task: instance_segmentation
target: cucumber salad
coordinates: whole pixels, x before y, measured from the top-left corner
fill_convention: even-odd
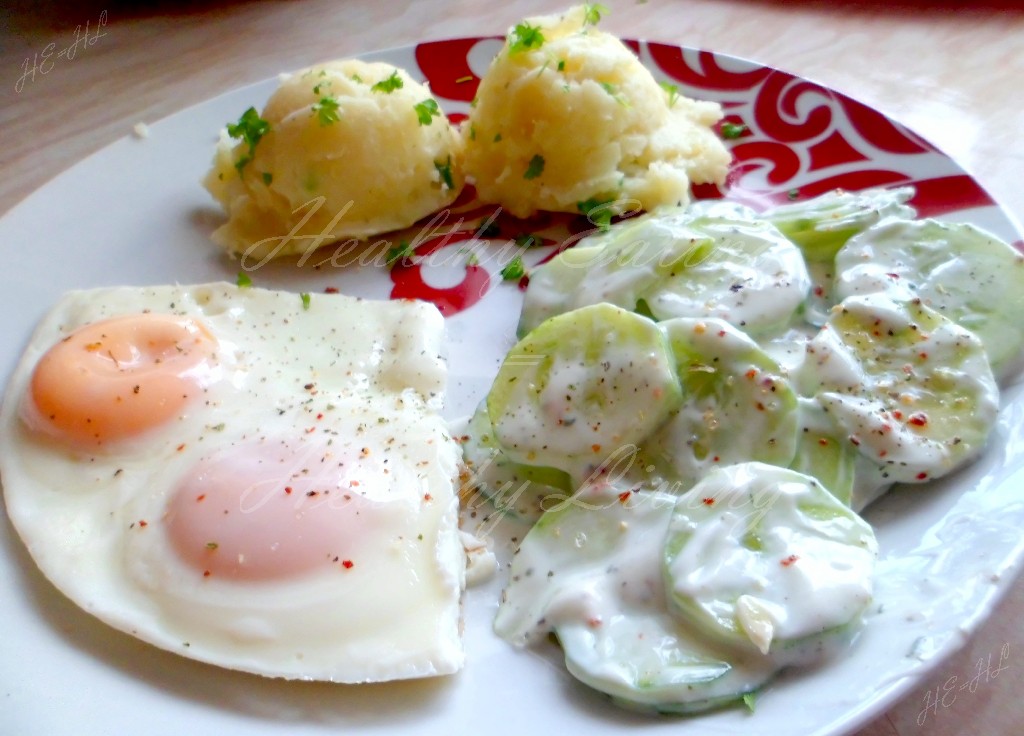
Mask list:
[[[513,559],[493,629],[517,648],[531,646],[554,635],[571,675],[625,707],[667,713],[692,713],[734,704],[753,706],[758,689],[784,668],[817,664],[853,645],[870,605],[878,546],[873,530],[859,513],[894,484],[926,484],[965,465],[982,453],[999,409],[999,382],[1019,368],[1024,338],[1024,257],[1010,245],[970,225],[915,218],[911,188],[830,194],[760,212],[726,201],[706,201],[623,220],[557,254],[530,274],[515,344],[469,424],[463,453],[475,487],[499,511],[531,524]]]

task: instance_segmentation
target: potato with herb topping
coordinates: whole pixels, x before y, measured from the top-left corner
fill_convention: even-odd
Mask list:
[[[481,82],[472,111],[461,131],[466,142],[466,173],[473,177],[481,200],[498,204],[521,218],[540,210],[576,212],[610,200],[615,211],[639,206],[646,210],[688,202],[690,182],[723,182],[731,156],[711,128],[723,116],[719,104],[688,99],[668,85],[663,87],[619,39],[594,27],[601,15],[597,6],[575,6],[563,14],[528,19],[514,27]]]
[[[256,260],[304,253],[343,238],[362,239],[404,227],[454,201],[462,187],[463,142],[425,86],[415,81],[404,71],[388,64],[344,60],[325,63],[285,76],[260,115],[252,107],[221,133],[213,165],[203,184],[225,209],[229,218],[211,237],[231,253]]]

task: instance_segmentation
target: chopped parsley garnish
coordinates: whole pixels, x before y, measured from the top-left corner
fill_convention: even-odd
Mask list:
[[[524,22],[516,25],[512,30],[508,39],[509,53],[516,53],[531,49],[536,49],[541,47],[545,40],[544,36],[539,26],[533,26]]]
[[[385,93],[389,94],[395,90],[403,88],[404,82],[402,78],[398,75],[398,71],[396,69],[389,77],[376,83],[371,86],[371,91]]]
[[[311,297],[310,293],[303,292],[300,295],[303,310],[309,310],[311,303]]]
[[[585,16],[584,21],[584,25],[597,25],[602,18],[602,14],[609,12],[609,9],[603,5],[594,3],[594,4],[589,3],[584,5],[584,12]]]
[[[672,108],[680,95],[678,86],[666,81],[660,82],[660,85],[668,94],[668,104],[669,108]]]
[[[500,133],[496,133],[492,141],[496,143],[501,141],[502,139],[502,134]]]
[[[538,237],[532,234],[524,233],[515,237],[515,244],[521,248],[528,248],[540,245],[542,244],[542,240]]]
[[[210,550],[214,550],[218,549],[219,545],[217,542],[210,542],[206,543],[206,548]]]
[[[226,125],[229,137],[245,142],[248,146],[248,152],[235,163],[235,166],[241,176],[242,169],[252,160],[257,143],[270,129],[270,123],[261,118],[254,107],[250,107],[242,115],[236,123]]]
[[[752,714],[755,711],[756,699],[755,693],[750,692],[743,694],[742,699],[744,703]]]
[[[721,125],[721,133],[724,139],[736,139],[740,137],[749,130],[747,124],[726,122]]]
[[[566,63],[564,59],[562,59],[558,61],[557,67],[557,71],[562,72],[565,70]]]
[[[475,141],[476,137],[476,130],[475,125],[471,124],[470,126],[469,133],[469,137],[471,141]]]
[[[241,271],[237,273],[236,284],[239,288],[244,288],[251,287],[253,282],[247,273]]]
[[[268,186],[273,182],[273,176],[271,172],[262,172],[262,175],[261,175],[263,183]]]
[[[545,159],[538,154],[532,157],[524,174],[524,179],[531,180],[537,178],[542,174],[545,166]]]
[[[500,274],[505,281],[520,280],[525,274],[525,269],[521,256],[516,256],[501,270]]]
[[[609,199],[603,199],[591,198],[577,204],[577,208],[581,214],[585,215],[592,223],[598,226],[601,230],[605,230],[609,229],[613,213],[610,204],[615,200]]]
[[[411,245],[408,241],[401,241],[398,245],[389,249],[385,257],[385,263],[389,268],[397,262],[412,256],[413,252]]]
[[[450,154],[447,158],[446,162],[442,163],[435,161],[434,164],[445,186],[449,189],[454,189],[454,184],[451,166],[451,158]]]
[[[357,74],[352,74],[350,78],[355,82],[358,83],[363,83],[363,79]]]
[[[324,127],[340,120],[339,103],[337,99],[333,97],[328,96],[321,98],[319,102],[313,105],[313,111],[316,112],[320,125]]]
[[[432,118],[441,114],[438,104],[434,99],[430,98],[415,105],[414,109],[417,115],[420,126],[431,125]]]

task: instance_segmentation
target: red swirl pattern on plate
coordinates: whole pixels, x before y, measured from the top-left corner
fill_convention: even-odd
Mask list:
[[[920,137],[875,109],[819,84],[780,70],[722,54],[660,43],[625,40],[659,81],[674,83],[685,96],[721,103],[729,122],[745,126],[737,137],[727,141],[735,158],[724,186],[699,185],[692,188],[695,198],[727,197],[759,209],[798,197],[810,197],[838,188],[857,190],[871,187],[913,185],[917,191],[911,202],[922,218],[987,208],[1001,215],[989,194],[955,162]],[[524,234],[543,235],[552,250],[534,260],[541,263],[569,245],[592,226],[581,217],[545,213],[525,221],[510,217],[497,208],[477,202],[472,187],[466,190],[449,212],[460,219],[447,235],[431,239],[416,248],[416,262],[397,265],[392,272],[392,297],[425,299],[434,302],[448,316],[478,304],[500,281],[479,265],[466,265],[463,281],[444,289],[430,286],[422,271],[433,261],[428,256],[453,243],[471,240],[509,243]],[[436,96],[451,102],[449,114],[453,121],[463,120],[480,81],[472,70],[471,58],[476,45],[496,37],[455,39],[418,44],[414,60]]]

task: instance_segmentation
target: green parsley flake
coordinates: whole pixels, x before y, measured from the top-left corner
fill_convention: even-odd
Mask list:
[[[261,118],[254,107],[250,107],[242,115],[236,123],[226,125],[228,134],[231,138],[240,140],[248,145],[248,153],[240,158],[235,164],[240,176],[244,166],[252,160],[257,143],[270,129],[270,123]]]
[[[239,288],[246,288],[251,287],[253,283],[252,280],[248,274],[242,271],[237,273],[236,284]]]
[[[606,6],[599,4],[591,4],[589,3],[584,5],[584,25],[597,25],[602,18],[602,14],[609,12],[609,10]]]
[[[520,280],[525,274],[525,269],[521,256],[516,256],[500,272],[503,280],[507,281]]]
[[[509,53],[516,53],[532,49],[536,49],[541,47],[545,41],[543,34],[539,26],[533,26],[524,22],[516,25],[512,30],[508,39]]]
[[[496,133],[492,141],[496,143],[501,141],[502,139],[502,134],[500,133]]]
[[[613,213],[610,204],[615,200],[609,199],[603,199],[591,198],[577,204],[577,208],[581,214],[585,216],[602,230],[608,230],[610,226]]]
[[[434,99],[430,98],[415,105],[414,109],[417,115],[420,126],[431,125],[432,118],[441,114],[438,104]]]
[[[216,542],[209,542],[205,545],[208,550],[216,550],[219,546],[220,545]]]
[[[668,104],[669,108],[673,108],[680,95],[678,86],[669,82],[664,81],[659,84],[668,94]]]
[[[376,83],[371,86],[371,91],[389,94],[395,90],[403,88],[404,82],[402,78],[398,75],[398,71],[396,69],[389,77]]]
[[[450,154],[447,158],[446,162],[442,163],[435,161],[434,164],[439,174],[444,185],[449,189],[454,189],[454,184],[451,166],[451,157]]]
[[[312,109],[317,115],[321,126],[326,126],[331,124],[340,120],[339,103],[337,99],[333,97],[328,96],[321,98],[319,102],[313,105]]]
[[[358,83],[363,83],[363,79],[357,74],[352,74],[350,78],[355,82]]]
[[[385,257],[385,262],[386,266],[390,267],[400,260],[404,260],[413,255],[413,250],[410,243],[406,241],[401,241],[398,246],[390,248]]]
[[[269,186],[272,182],[273,176],[271,172],[262,172],[262,180],[265,185]]]
[[[721,133],[724,139],[737,139],[750,130],[746,124],[726,122],[721,125]]]
[[[743,694],[742,699],[744,703],[752,714],[755,710],[756,700],[756,696],[754,692],[750,692]]]
[[[566,63],[564,59],[562,59],[558,61],[557,67],[557,71],[562,73],[565,69]]]
[[[514,241],[517,246],[521,248],[528,248],[541,245],[543,241],[538,237],[532,234],[524,233],[515,237]]]
[[[311,303],[311,294],[303,292],[300,296],[302,303],[303,310],[309,310]]]
[[[524,174],[524,178],[528,180],[534,179],[540,176],[543,172],[545,164],[545,159],[538,154],[533,156],[530,161]]]

